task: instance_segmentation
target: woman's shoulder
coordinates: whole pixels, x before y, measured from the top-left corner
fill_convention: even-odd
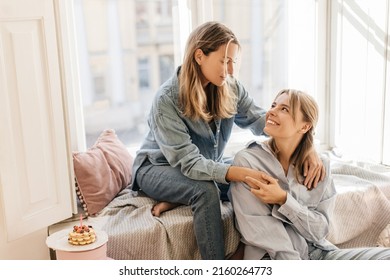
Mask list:
[[[175,74],[172,76],[163,83],[160,87],[158,91],[157,95],[162,96],[172,96],[170,97],[177,95],[179,90],[179,85],[178,78],[176,74]]]
[[[233,77],[231,77],[229,84],[230,89],[238,96],[242,96],[246,91],[243,85],[237,78]]]
[[[170,78],[161,85],[154,98],[154,101],[155,105],[159,107],[165,104],[175,104],[175,106],[178,102],[178,97],[179,87],[177,77],[173,76]]]

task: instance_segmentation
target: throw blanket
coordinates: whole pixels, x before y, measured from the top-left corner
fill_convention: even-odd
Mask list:
[[[160,217],[156,217],[151,214],[151,210],[156,201],[141,194],[127,189],[119,193],[117,197],[96,216],[88,218],[88,222],[96,228],[100,228],[106,231],[109,237],[107,249],[107,255],[113,259],[122,260],[130,259],[147,260],[169,259],[174,260],[201,259],[199,250],[197,246],[193,229],[193,217],[189,206],[180,206],[174,209],[164,213]],[[233,211],[230,202],[223,202],[221,207],[225,236],[225,252],[227,258],[235,252],[239,243],[240,237],[234,226]]]
[[[336,202],[335,210],[331,224],[330,233],[327,239],[341,248],[373,246],[390,246],[390,244],[378,244],[378,239],[381,233],[390,223],[390,174],[389,169],[382,166],[365,163],[350,163],[333,160],[331,168],[336,188],[338,192]]]

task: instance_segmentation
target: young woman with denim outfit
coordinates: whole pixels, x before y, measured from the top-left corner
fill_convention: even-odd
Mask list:
[[[390,259],[390,248],[362,248],[340,249],[326,240],[336,196],[336,191],[330,174],[329,163],[324,161],[327,176],[315,188],[309,191],[303,184],[303,162],[308,154],[313,148],[313,132],[318,119],[318,107],[313,98],[302,92],[294,90],[282,90],[276,97],[270,109],[266,115],[266,124],[264,130],[271,138],[264,142],[253,142],[248,144],[247,148],[237,153],[234,159],[233,165],[261,170],[268,174],[262,176],[261,180],[249,177],[243,182],[232,182],[229,194],[235,214],[237,227],[242,235],[242,240],[245,245],[244,254],[244,259],[319,259],[334,260],[338,259],[351,260],[361,259],[365,260]]]
[[[258,179],[262,172],[250,168],[236,167],[223,158],[223,152],[231,134],[234,122],[240,127],[249,129],[257,136],[263,132],[266,111],[256,105],[242,85],[232,77],[239,50],[239,42],[231,30],[217,22],[207,22],[194,30],[188,39],[183,63],[169,80],[161,86],[154,99],[148,119],[149,130],[136,156],[133,167],[133,176],[132,189],[142,191],[150,197],[160,202],[151,211],[156,216],[178,204],[190,205],[194,219],[194,231],[202,259],[224,259],[224,237],[220,206],[220,186],[228,186],[230,181],[242,181],[249,175]],[[308,167],[307,186],[315,186],[324,174],[323,165],[316,154],[312,153],[310,159],[306,161]]]

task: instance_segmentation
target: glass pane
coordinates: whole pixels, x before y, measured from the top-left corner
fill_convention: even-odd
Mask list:
[[[82,94],[87,145],[88,148],[94,143],[99,135],[104,129],[111,128],[115,130],[121,140],[128,146],[138,146],[146,131],[146,119],[152,99],[160,84],[166,80],[174,72],[174,60],[172,4],[173,0],[128,0],[124,1],[112,0],[75,0],[76,28],[78,35],[78,47],[80,66]]]
[[[381,163],[385,158],[383,153],[386,149],[384,139],[385,118],[386,80],[388,76],[386,65],[388,34],[387,35],[388,22],[387,1],[378,1],[374,3],[369,1],[362,1],[354,2],[346,1],[339,5],[332,6],[332,42],[334,42],[332,57],[333,68],[338,71],[331,71],[331,91],[334,95],[334,106],[330,107],[335,118],[334,125],[334,145],[343,157],[363,161],[369,161]]]

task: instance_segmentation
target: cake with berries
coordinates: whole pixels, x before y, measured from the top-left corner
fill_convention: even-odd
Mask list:
[[[88,245],[94,243],[96,240],[96,235],[95,231],[92,226],[84,225],[82,225],[78,226],[76,224],[71,232],[69,232],[68,238],[68,242],[73,245]]]

